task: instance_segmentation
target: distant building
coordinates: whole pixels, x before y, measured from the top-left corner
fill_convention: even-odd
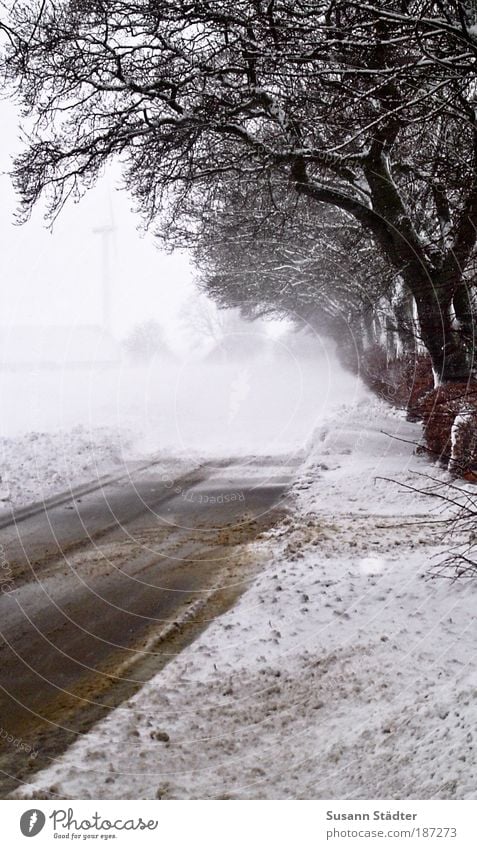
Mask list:
[[[121,347],[101,326],[92,325],[68,326],[14,326],[0,327],[0,369],[9,370],[36,368],[66,368],[85,367],[90,365],[111,366],[117,364],[121,358]]]

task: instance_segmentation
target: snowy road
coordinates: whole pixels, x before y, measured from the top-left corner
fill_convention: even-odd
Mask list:
[[[26,799],[474,799],[477,782],[476,712],[477,698],[477,589],[475,582],[432,580],[429,573],[449,544],[442,537],[442,506],[431,494],[411,492],[405,486],[416,486],[430,471],[444,483],[448,475],[413,450],[421,429],[382,403],[366,397],[360,404],[342,406],[317,429],[289,496],[290,514],[249,548],[255,558],[263,558],[259,572],[241,597],[150,681],[52,763],[14,793],[13,798]]]
[[[2,732],[1,748],[2,794],[10,791],[39,768],[46,766],[110,709],[132,694],[214,618],[234,602],[258,567],[245,546],[273,525],[283,511],[283,500],[298,459],[277,457],[205,464],[176,480],[164,473],[164,467],[131,471],[130,476],[37,512],[1,530],[2,572],[0,670],[0,717]]]

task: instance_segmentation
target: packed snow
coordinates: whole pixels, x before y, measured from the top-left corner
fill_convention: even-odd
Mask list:
[[[475,728],[477,710],[476,633],[477,588],[473,583],[432,579],[432,565],[443,551],[443,510],[432,496],[412,492],[401,485],[421,487],[432,466],[414,450],[421,428],[362,392],[360,397],[333,410],[317,429],[291,495],[291,513],[271,532],[254,544],[255,555],[266,564],[233,609],[216,619],[197,640],[172,661],[137,694],[82,737],[61,758],[12,795],[16,797],[206,799],[424,798],[473,799],[477,780]]]

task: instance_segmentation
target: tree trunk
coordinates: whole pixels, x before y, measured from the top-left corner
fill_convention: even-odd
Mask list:
[[[446,291],[441,287],[427,283],[416,293],[415,297],[422,339],[430,355],[435,377],[436,383],[468,381],[472,373],[471,363],[461,336],[456,330],[453,324],[452,307],[452,292],[451,287],[446,287]]]
[[[370,191],[372,206],[368,207],[344,192],[314,184],[308,177],[304,157],[298,156],[292,167],[292,177],[297,191],[321,203],[330,203],[352,215],[370,232],[379,248],[399,273],[405,286],[415,299],[422,341],[430,355],[436,383],[468,381],[472,376],[472,357],[462,335],[454,325],[454,298],[459,301],[462,279],[462,271],[465,267],[469,252],[475,244],[477,229],[474,225],[474,212],[477,219],[477,184],[470,190],[469,202],[472,214],[467,216],[455,241],[454,253],[451,258],[445,256],[438,272],[429,258],[392,176],[387,153],[394,139],[395,128],[392,124],[376,135],[364,165],[364,172]]]
[[[375,237],[393,265],[400,271],[403,282],[415,298],[422,340],[430,355],[436,383],[466,381],[471,377],[472,369],[467,346],[453,324],[453,300],[462,286],[462,269],[465,265],[465,250],[467,243],[475,245],[475,228],[471,227],[472,219],[465,221],[458,238],[460,254],[444,261],[438,271],[430,264],[429,259],[394,181],[385,152],[390,147],[385,128],[383,138],[376,137],[366,168],[366,176],[371,192],[374,212],[379,213],[382,222],[371,222]],[[388,128],[392,139],[393,127]]]
[[[464,336],[474,342],[475,330],[474,300],[473,295],[468,285],[462,283],[457,290],[453,299],[453,304],[456,317],[463,332]]]
[[[393,304],[397,333],[402,349],[403,354],[414,354],[417,349],[415,328],[413,321],[413,297],[406,287],[395,299]]]

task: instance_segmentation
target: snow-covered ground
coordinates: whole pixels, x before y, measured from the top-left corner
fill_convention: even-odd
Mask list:
[[[265,567],[234,608],[222,616],[135,696],[116,710],[15,796],[48,795],[77,798],[474,798],[477,779],[476,737],[477,701],[477,587],[472,583],[429,579],[428,570],[442,547],[439,537],[441,514],[431,496],[414,494],[382,478],[420,486],[416,472],[429,472],[427,460],[414,454],[412,445],[382,432],[415,442],[420,429],[375,400],[364,398],[333,411],[318,429],[293,493],[293,509],[283,524],[254,545]]]
[[[32,431],[13,437],[0,437],[1,484],[0,489],[0,511],[8,509],[12,506],[16,508],[43,500],[74,487],[95,480],[103,475],[125,472],[128,453],[133,451],[133,436],[126,432],[105,427],[91,429],[78,425],[70,429],[52,432]]]
[[[344,373],[325,354],[316,361],[282,355],[224,363],[206,363],[194,360],[178,363],[154,361],[144,366],[119,365],[107,368],[92,365],[81,368],[34,369],[23,371],[0,371],[0,512],[41,500],[106,474],[122,474],[131,461],[176,459],[178,469],[193,468],[203,457],[226,457],[248,453],[283,453],[304,445],[314,426],[341,397],[354,397],[360,390],[354,378]]]

